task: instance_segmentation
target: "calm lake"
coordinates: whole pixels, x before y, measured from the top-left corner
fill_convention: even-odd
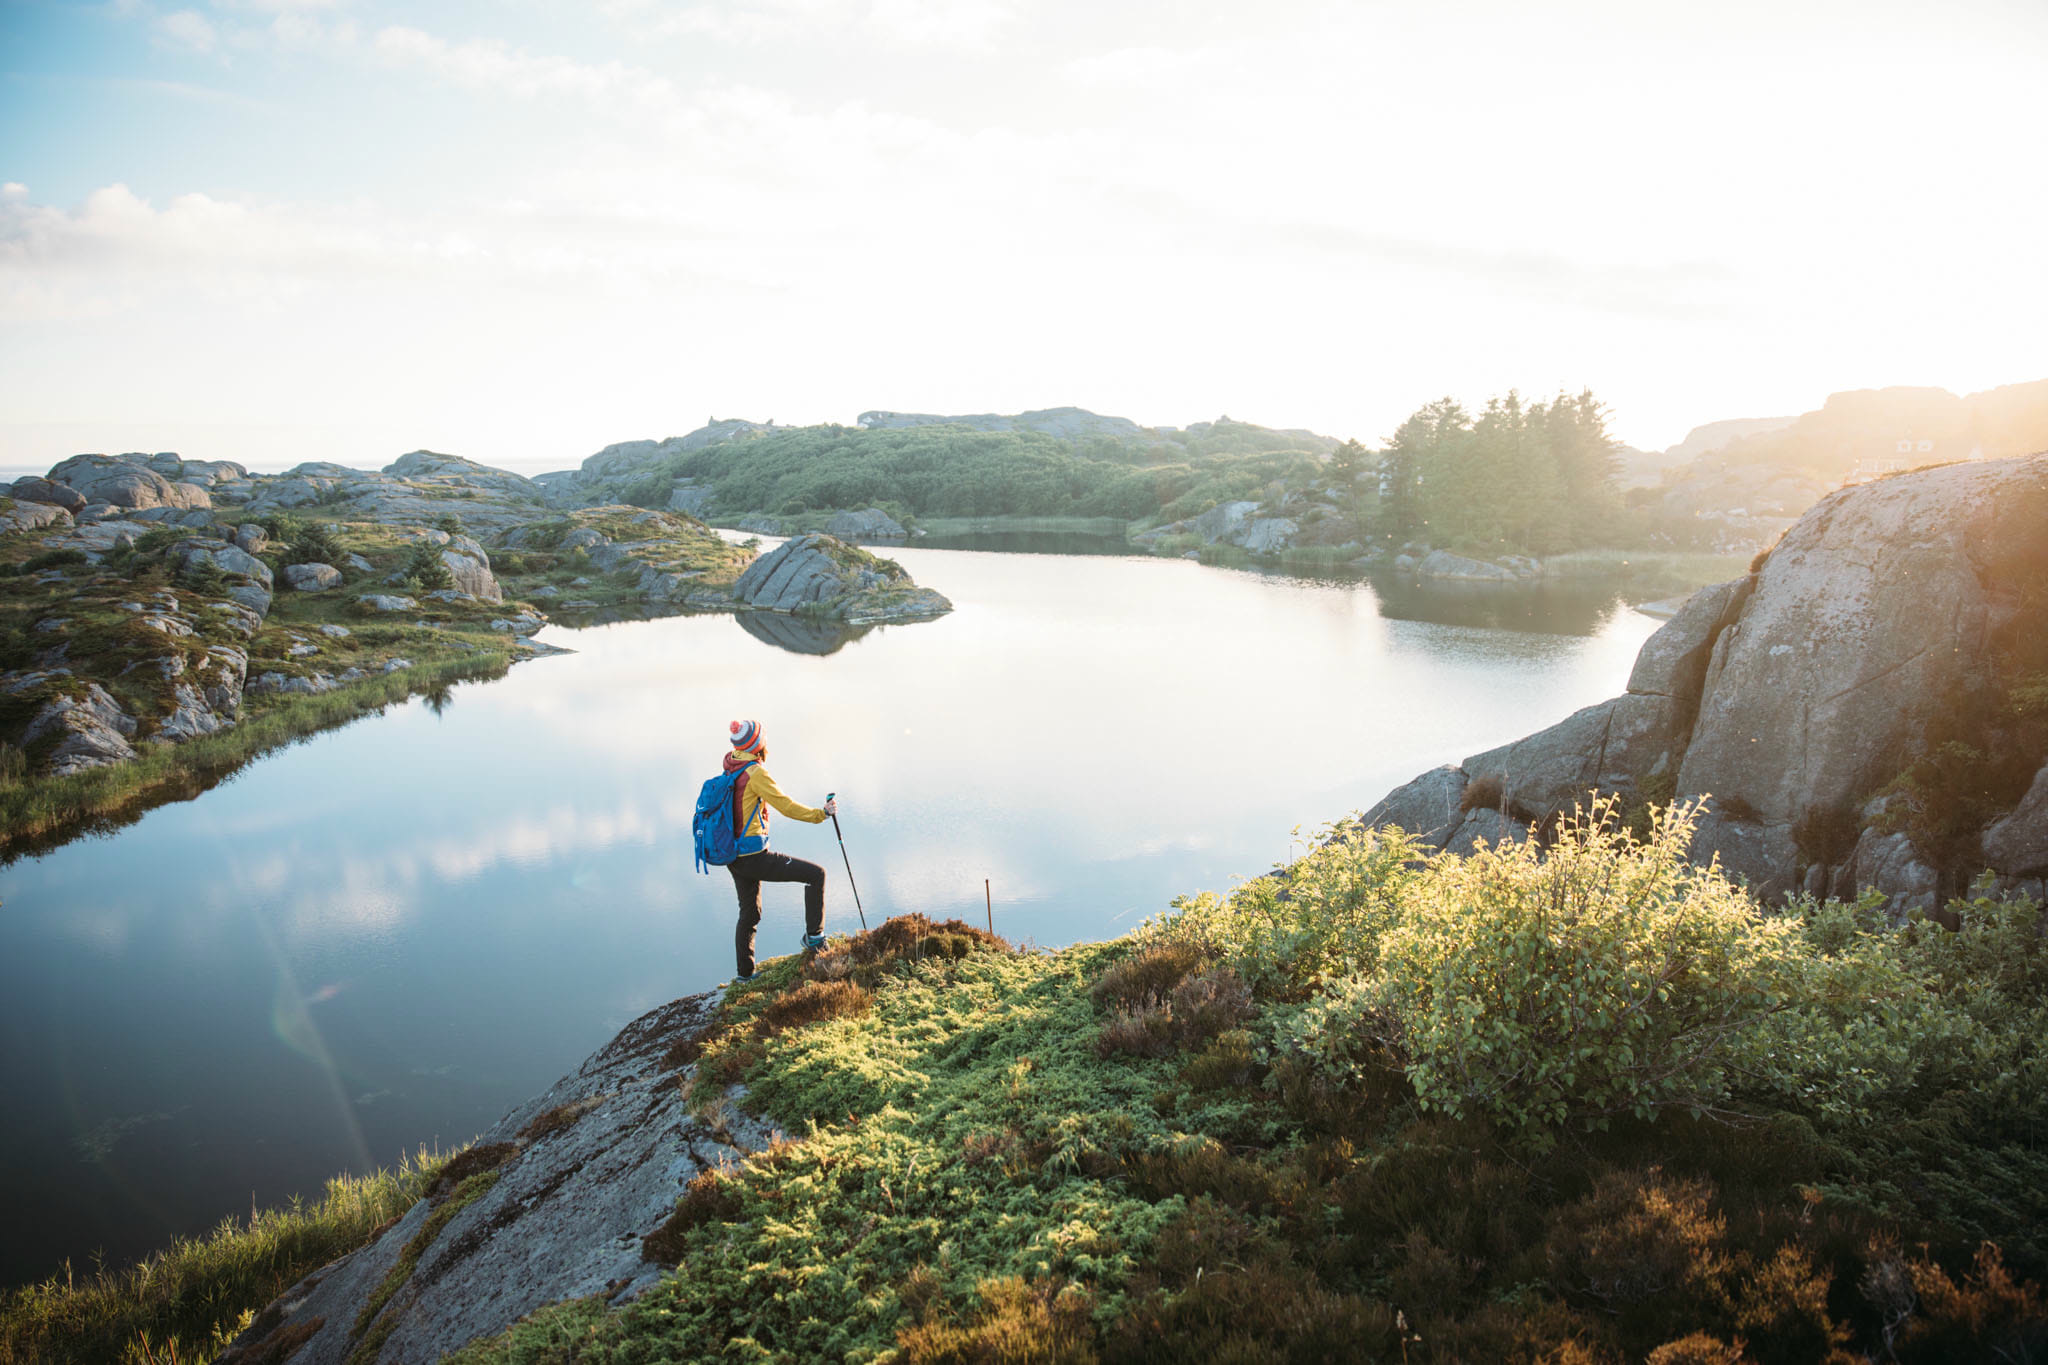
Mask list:
[[[728,719],[761,718],[776,779],[802,801],[840,793],[843,834],[870,924],[899,911],[982,918],[986,877],[999,933],[1048,947],[1120,934],[1185,892],[1224,888],[1288,858],[1298,839],[1420,771],[1546,725],[1622,689],[1637,648],[1658,624],[1600,590],[1401,591],[1151,559],[935,549],[884,550],[957,605],[940,621],[875,629],[845,642],[702,616],[543,632],[576,654],[519,664],[504,680],[457,687],[436,706],[420,699],[273,754],[196,800],[159,808],[125,830],[0,868],[0,1282],[16,1283],[103,1255],[116,1264],[254,1205],[316,1194],[327,1174],[391,1162],[421,1144],[458,1145],[572,1068],[640,1012],[729,978],[734,907],[729,877],[693,871],[688,827],[697,785],[717,770]],[[828,933],[858,927],[831,827],[776,820],[773,846],[829,867]],[[793,951],[801,927],[797,888],[766,887],[762,956]]]

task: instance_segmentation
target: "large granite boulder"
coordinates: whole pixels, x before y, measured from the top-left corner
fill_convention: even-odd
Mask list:
[[[750,564],[735,583],[731,594],[738,603],[766,610],[805,613],[854,622],[926,618],[951,610],[951,604],[936,592],[917,587],[901,567],[820,533],[797,536]]]
[[[322,563],[301,563],[287,566],[283,571],[287,585],[298,592],[321,592],[339,587],[342,582],[342,574],[335,567]]]
[[[19,501],[52,505],[74,515],[83,511],[90,501],[83,493],[68,484],[38,477],[29,477],[15,481],[8,495]]]
[[[1824,499],[1785,536],[1763,566],[1754,594],[1714,648],[1702,687],[1697,729],[1679,776],[1679,794],[1740,798],[1767,823],[1791,824],[1811,808],[1855,809],[1896,773],[1938,717],[1992,687],[1990,637],[2002,595],[1986,573],[1988,553],[2003,538],[2048,539],[2048,455],[2031,459],[1947,466],[1844,490]]]
[[[1538,822],[1599,791],[1629,800],[1675,796],[1706,802],[1691,854],[1744,877],[1766,898],[1795,890],[1850,895],[1869,885],[1893,898],[1893,910],[1930,905],[1978,869],[1945,865],[1883,822],[1872,798],[1964,717],[1992,714],[2005,686],[1998,642],[2048,630],[2028,589],[2048,541],[2048,455],[1937,468],[1840,491],[1813,507],[1751,576],[1695,593],[1641,649],[1624,696],[1590,707],[1535,735],[1469,758],[1455,771],[1466,783],[1497,782],[1485,803],[1526,822]],[[1983,863],[2014,887],[2048,873],[2048,773],[2015,809],[1982,831]],[[1443,770],[1397,791],[1367,816],[1370,823],[1397,824],[1424,792],[1458,788]]]
[[[492,603],[503,602],[503,592],[491,569],[487,555],[472,541],[468,541],[474,553],[465,553],[457,549],[444,549],[440,556],[454,580],[457,589],[480,600]]]

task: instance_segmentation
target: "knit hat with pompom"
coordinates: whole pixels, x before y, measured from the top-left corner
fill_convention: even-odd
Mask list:
[[[736,720],[730,723],[729,732],[731,746],[735,749],[744,752],[760,752],[764,741],[763,727],[755,720]]]

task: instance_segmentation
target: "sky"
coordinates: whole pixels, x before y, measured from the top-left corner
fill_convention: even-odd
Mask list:
[[[1228,416],[1377,443],[1426,400],[1593,388],[1623,441],[1659,449],[1706,420],[1808,411],[1838,389],[1929,383],[1965,392],[2048,376],[2047,5],[2040,0],[1664,0],[1258,0],[414,0],[0,0],[0,466],[41,468],[80,450],[167,450],[276,470],[310,458],[374,467],[421,446],[528,471],[567,467],[610,442],[683,433],[713,417],[852,422],[862,411],[999,412],[1072,404],[1164,426]]]

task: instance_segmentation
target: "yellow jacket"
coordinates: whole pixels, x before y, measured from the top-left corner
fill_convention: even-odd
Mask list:
[[[759,838],[761,848],[766,849],[769,829],[768,806],[792,818],[812,824],[824,822],[829,816],[821,809],[809,807],[795,801],[782,792],[761,762],[752,756],[733,751],[725,758],[725,767],[729,771],[750,763],[754,764],[735,784],[734,797],[737,809],[745,814],[740,834],[742,839]]]

